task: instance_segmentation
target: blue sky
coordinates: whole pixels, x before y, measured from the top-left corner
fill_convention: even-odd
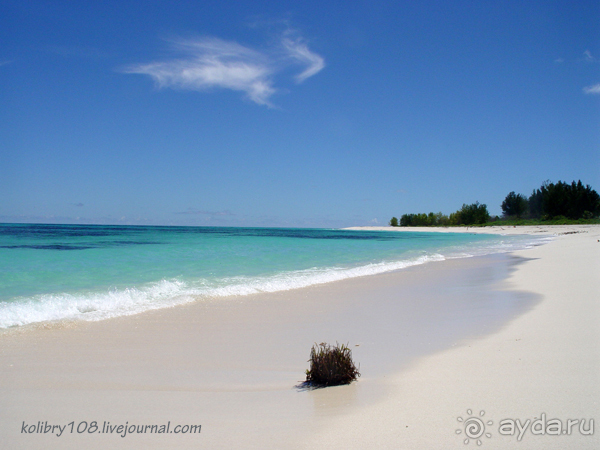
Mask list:
[[[438,1],[400,2],[118,1],[89,2],[4,0],[0,7],[0,222],[19,222],[328,227],[385,224],[391,217],[412,212],[453,212],[464,203],[485,202],[492,214],[501,214],[500,204],[510,190],[528,195],[545,180],[581,180],[600,191],[600,3],[596,1]]]

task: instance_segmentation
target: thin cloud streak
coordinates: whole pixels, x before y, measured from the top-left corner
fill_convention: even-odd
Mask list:
[[[310,51],[306,45],[299,39],[283,38],[282,44],[289,54],[289,56],[297,60],[301,64],[308,66],[304,71],[295,77],[296,81],[299,83],[321,71],[325,66],[324,59],[317,54]]]
[[[201,38],[190,40],[180,40],[172,42],[174,50],[184,55],[182,58],[134,65],[124,68],[124,73],[149,75],[155,81],[159,88],[168,88],[199,91],[205,91],[215,88],[227,89],[244,92],[247,98],[258,104],[273,107],[270,98],[278,91],[274,86],[276,74],[291,64],[303,66],[304,70],[295,77],[298,84],[322,70],[325,65],[322,57],[310,51],[305,43],[300,38],[292,39],[284,36],[280,41],[284,52],[283,57],[279,56],[277,51],[259,51],[234,42],[225,41],[217,38]]]
[[[598,83],[598,84],[586,87],[583,88],[583,92],[586,94],[600,94],[600,83]]]
[[[584,59],[586,62],[593,63],[597,61],[597,59],[593,56],[589,50],[586,50],[584,53]]]

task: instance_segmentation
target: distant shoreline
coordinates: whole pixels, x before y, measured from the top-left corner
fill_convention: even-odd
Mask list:
[[[422,232],[455,233],[489,234],[508,235],[514,235],[518,234],[533,235],[557,235],[589,232],[595,230],[600,230],[600,225],[594,224],[589,225],[537,225],[515,226],[498,226],[488,227],[474,226],[470,227],[464,226],[440,227],[412,227],[370,226],[348,227],[341,229],[350,230],[405,232]]]

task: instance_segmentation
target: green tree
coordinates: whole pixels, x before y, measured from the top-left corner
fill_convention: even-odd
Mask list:
[[[521,218],[527,210],[528,205],[528,201],[525,196],[521,194],[517,194],[513,191],[508,194],[504,200],[501,205],[504,215],[509,216],[516,216],[517,218]]]
[[[543,213],[542,210],[543,210],[542,206],[543,202],[543,195],[542,190],[538,189],[534,190],[528,200],[529,212],[530,217],[535,218],[541,218]]]
[[[469,225],[484,224],[491,218],[485,204],[480,204],[476,202],[470,205],[463,204],[462,208],[452,215],[450,217],[451,222],[455,222],[456,225]]]
[[[392,217],[392,218],[389,223],[390,226],[394,227],[398,227],[399,225],[398,219],[396,217]]]
[[[588,185],[584,185],[580,179],[577,183],[574,181],[570,184],[560,181],[555,184],[548,181],[544,182],[542,186],[533,192],[529,199],[529,208],[531,217],[538,218],[546,218],[550,219],[555,217],[562,216],[575,220],[583,218],[597,217],[600,213],[600,195]]]

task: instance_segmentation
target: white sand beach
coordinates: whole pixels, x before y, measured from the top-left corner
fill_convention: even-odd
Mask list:
[[[487,226],[483,227],[479,226],[427,227],[402,227],[380,226],[349,227],[344,229],[353,230],[378,231],[411,232],[427,232],[450,233],[496,234],[503,235],[515,235],[519,234],[542,235],[554,235],[558,236],[566,234],[570,234],[584,232],[591,232],[598,229],[598,225],[555,225],[509,226]]]
[[[509,228],[502,230],[508,233],[535,232],[556,234],[558,238],[549,244],[516,253],[527,259],[507,280],[509,288],[541,294],[541,301],[529,311],[509,323],[498,332],[422,360],[389,380],[391,393],[383,402],[336,419],[312,441],[320,448],[402,448],[411,449],[434,448],[460,448],[466,437],[472,446],[478,441],[466,436],[463,422],[457,420],[475,416],[492,423],[479,438],[483,448],[574,449],[600,449],[600,438],[597,425],[600,414],[600,273],[600,226],[557,226]],[[541,418],[544,413],[546,420],[559,419],[565,429],[568,420],[587,420],[584,430],[589,430],[589,419],[594,419],[593,435],[581,435],[578,423],[569,435],[533,434],[530,428],[519,434],[518,428],[513,436],[499,435],[499,422],[506,419],[520,420],[521,424]],[[489,228],[471,228],[468,232],[486,232]],[[463,431],[451,437],[451,431]]]
[[[595,428],[600,418],[600,226],[559,226],[555,227],[470,228],[465,232],[540,233],[557,236],[550,243],[511,254],[436,262],[399,271],[289,291],[202,302],[103,321],[27,327],[0,334],[0,441],[5,448],[95,449],[112,448],[209,448],[428,449],[476,446],[479,438],[483,448],[573,449],[600,449],[600,430],[587,434],[593,418]],[[313,390],[296,388],[303,379],[311,344],[323,341],[349,343],[363,376],[351,385]],[[511,436],[499,434],[500,421],[532,422],[543,417],[546,422],[578,420],[569,434],[534,434],[530,428]],[[93,421],[102,430],[119,425],[166,425],[170,433],[88,433]],[[486,432],[471,439],[464,422],[472,417],[482,418]],[[174,433],[175,426],[202,425],[201,433]],[[45,434],[48,425],[64,427],[61,435],[59,427]],[[421,231],[461,231],[452,229],[417,229]]]

